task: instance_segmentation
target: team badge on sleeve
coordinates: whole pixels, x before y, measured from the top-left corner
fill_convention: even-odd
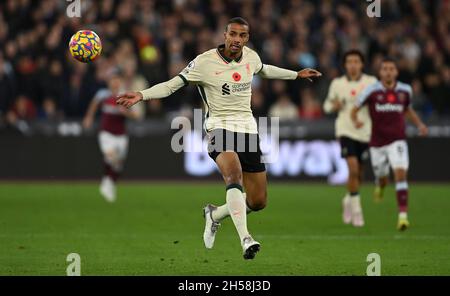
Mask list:
[[[193,59],[186,67],[186,68],[183,69],[182,73],[185,74],[189,74],[190,70],[193,70],[195,66],[195,63]]]

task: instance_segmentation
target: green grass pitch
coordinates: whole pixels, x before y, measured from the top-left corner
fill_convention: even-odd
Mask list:
[[[345,189],[324,184],[281,183],[269,182],[269,201],[266,210],[248,215],[249,230],[262,245],[261,251],[253,261],[244,261],[238,237],[230,218],[223,222],[216,239],[215,249],[209,251],[204,248],[202,238],[204,223],[201,208],[208,202],[222,204],[225,199],[224,186],[220,183],[171,182],[159,183],[120,183],[118,188],[119,198],[115,204],[108,204],[98,195],[98,184],[93,182],[55,183],[12,183],[2,182],[0,188],[0,275],[65,275],[68,264],[65,259],[69,253],[78,253],[81,257],[81,275],[365,275],[368,264],[366,260],[368,253],[381,254],[381,275],[450,275],[450,185],[410,184],[410,229],[403,233],[396,231],[397,212],[395,194],[392,184],[385,193],[385,199],[380,205],[372,202],[372,186],[367,185],[361,190],[366,222],[365,228],[356,229],[341,223],[340,203]]]

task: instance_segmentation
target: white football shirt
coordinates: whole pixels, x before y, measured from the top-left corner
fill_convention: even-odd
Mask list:
[[[177,76],[168,81],[156,85],[148,89],[140,91],[144,100],[163,98],[168,96],[190,82],[196,84],[205,106],[205,128],[207,132],[216,129],[225,129],[233,132],[257,134],[257,125],[251,110],[251,86],[254,74],[259,74],[262,78],[275,79],[295,80],[299,76],[297,72],[270,65],[262,64],[261,59],[255,51],[244,45],[241,56],[235,60],[230,60],[221,53],[224,48],[223,44],[217,48],[209,50],[199,55]]]
[[[252,113],[251,106],[251,86],[254,75],[259,73],[267,65],[263,65],[259,56],[255,51],[245,46],[242,55],[236,60],[231,60],[222,55],[219,49],[224,46],[222,45],[217,48],[209,50],[204,53],[199,55],[180,73],[180,77],[187,83],[192,82],[196,84],[205,105],[205,127],[206,131],[210,131],[214,129],[224,129],[235,132],[246,133],[257,133],[257,125]],[[294,71],[290,71],[290,77],[283,79],[295,79],[298,74]]]
[[[324,103],[324,110],[327,114],[332,112],[332,101],[336,100],[340,101],[343,107],[338,113],[338,116],[335,123],[335,131],[336,137],[340,137],[344,136],[362,142],[369,142],[371,133],[371,120],[366,106],[364,106],[358,114],[358,119],[364,123],[363,127],[359,129],[355,127],[351,119],[351,111],[354,106],[358,96],[366,87],[376,82],[377,81],[376,77],[370,75],[362,74],[359,80],[351,80],[345,75],[334,79],[331,83],[327,97]]]

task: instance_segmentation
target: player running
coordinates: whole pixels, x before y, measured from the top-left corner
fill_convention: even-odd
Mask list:
[[[342,216],[344,224],[351,224],[356,227],[363,227],[364,221],[360,198],[359,188],[363,175],[363,163],[368,157],[368,143],[370,138],[371,126],[370,116],[366,107],[363,107],[359,114],[359,118],[364,124],[362,128],[358,129],[354,127],[350,117],[350,113],[355,103],[357,97],[365,87],[376,82],[377,78],[363,73],[364,61],[364,56],[359,50],[350,50],[343,55],[343,63],[346,75],[336,78],[331,82],[327,97],[323,106],[325,113],[337,112],[338,114],[335,124],[335,135],[339,140],[341,147],[341,156],[346,159],[349,173],[347,184],[347,192],[342,201],[342,205],[343,211]]]
[[[143,100],[156,99],[166,97],[182,87],[191,83],[196,85],[203,100],[206,110],[204,126],[209,139],[208,148],[209,155],[216,163],[223,177],[226,187],[226,203],[221,206],[208,205],[204,208],[205,228],[203,237],[206,248],[212,248],[219,223],[230,215],[238,233],[243,251],[243,259],[253,259],[260,248],[260,244],[252,238],[247,227],[247,211],[257,211],[262,209],[266,206],[267,194],[267,184],[265,166],[261,159],[257,126],[250,107],[251,97],[251,83],[255,74],[271,79],[290,79],[320,77],[321,73],[312,69],[307,69],[297,72],[263,64],[256,52],[246,46],[249,39],[249,25],[243,18],[233,18],[227,24],[224,34],[225,43],[198,56],[177,76],[166,82],[158,84],[144,91],[128,93],[118,97],[117,103],[129,107]]]
[[[389,164],[393,171],[396,184],[396,192],[399,211],[398,222],[398,229],[402,231],[408,228],[410,224],[407,217],[408,195],[407,170],[409,165],[408,146],[406,141],[405,124],[405,117],[411,120],[417,127],[419,131],[419,135],[426,135],[428,130],[411,106],[412,90],[410,85],[397,81],[398,71],[395,61],[391,59],[385,59],[381,64],[379,74],[381,80],[366,88],[360,95],[351,113],[351,118],[356,128],[362,128],[365,124],[358,119],[357,114],[364,104],[367,104],[372,121],[372,132],[369,145],[372,165],[376,179],[376,193],[382,198],[384,188],[387,184],[389,172]]]
[[[102,151],[104,162],[104,175],[101,182],[100,188],[100,192],[107,202],[114,202],[116,199],[116,183],[121,172],[125,161],[128,149],[128,138],[125,125],[127,118],[137,119],[142,117],[142,112],[138,112],[136,109],[130,110],[116,104],[116,96],[121,92],[122,84],[121,76],[115,75],[108,81],[108,88],[100,89],[94,97],[89,106],[83,122],[83,127],[89,129],[92,125],[96,113],[99,108],[101,109],[101,122],[98,137],[101,153]]]

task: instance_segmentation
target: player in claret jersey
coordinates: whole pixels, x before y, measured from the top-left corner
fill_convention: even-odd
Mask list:
[[[375,193],[378,198],[382,198],[384,188],[387,184],[389,172],[389,164],[393,171],[396,184],[396,192],[399,211],[398,224],[398,229],[402,231],[409,227],[409,223],[407,215],[408,197],[407,171],[409,165],[408,148],[406,140],[405,123],[405,117],[411,120],[417,127],[419,131],[419,135],[426,135],[428,130],[411,106],[412,89],[410,85],[397,81],[398,71],[395,61],[391,59],[386,59],[381,63],[381,67],[379,72],[380,80],[374,84],[367,87],[359,96],[355,106],[351,113],[351,118],[356,128],[361,128],[364,124],[357,118],[357,112],[361,109],[364,104],[367,104],[372,122],[372,131],[369,145],[372,165],[377,182]]]
[[[104,157],[104,175],[100,187],[100,192],[105,199],[110,202],[114,202],[116,198],[116,182],[122,170],[128,149],[128,137],[126,133],[126,118],[136,119],[141,118],[143,114],[135,108],[130,110],[116,104],[115,99],[118,93],[122,91],[122,81],[120,75],[114,73],[108,82],[108,88],[100,89],[94,97],[89,106],[83,122],[83,127],[89,129],[92,125],[97,110],[101,109],[101,114],[100,131],[98,137],[100,149]]]

